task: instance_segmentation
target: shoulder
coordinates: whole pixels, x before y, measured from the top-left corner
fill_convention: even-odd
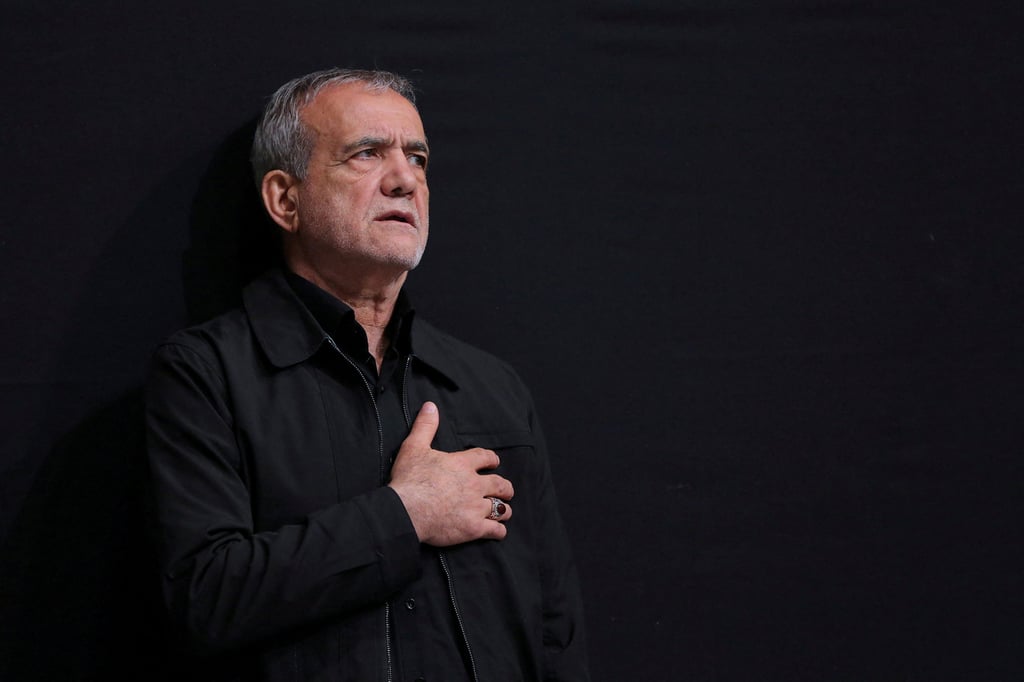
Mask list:
[[[243,347],[252,343],[252,330],[247,316],[242,309],[234,309],[205,322],[177,331],[164,340],[156,349],[157,356],[168,354],[175,355],[185,354],[197,356],[207,360],[212,360],[219,356],[237,351]]]
[[[185,381],[193,384],[226,387],[239,369],[251,372],[258,366],[263,364],[258,346],[254,341],[251,326],[244,311],[236,308],[206,322],[176,331],[155,348],[151,362],[149,376],[149,384],[160,384],[162,378],[174,377],[174,381]]]
[[[261,357],[259,329],[262,324],[265,337],[281,336],[280,328],[295,327],[300,316],[297,303],[288,297],[287,287],[279,271],[271,270],[249,283],[242,293],[242,304],[209,320],[189,327],[172,334],[157,348],[156,355],[193,355],[209,362],[243,362]],[[291,341],[292,336],[284,334],[287,341]]]

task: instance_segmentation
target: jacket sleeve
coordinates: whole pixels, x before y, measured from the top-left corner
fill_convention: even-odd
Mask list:
[[[184,626],[201,648],[215,650],[239,646],[382,601],[419,573],[419,542],[400,498],[387,486],[320,510],[295,523],[264,532],[254,532],[251,495],[230,412],[227,388],[219,364],[200,348],[179,344],[165,344],[156,353],[147,389],[147,450],[164,597],[173,620]]]
[[[539,504],[544,514],[546,531],[541,539],[540,556],[544,558],[541,574],[543,606],[543,634],[544,682],[587,682],[589,678],[584,627],[584,611],[577,573],[559,511],[552,479],[545,440],[535,415],[531,410],[531,428],[536,439],[541,465],[540,499]]]

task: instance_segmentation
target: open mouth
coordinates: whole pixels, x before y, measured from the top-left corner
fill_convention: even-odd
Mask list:
[[[392,221],[405,223],[411,226],[415,226],[415,222],[412,215],[408,213],[400,211],[390,211],[382,214],[377,217],[377,221]]]

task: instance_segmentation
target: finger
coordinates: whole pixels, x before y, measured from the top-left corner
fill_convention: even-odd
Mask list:
[[[503,499],[495,497],[485,497],[486,505],[486,519],[494,521],[505,522],[511,518],[512,514],[511,504]]]
[[[508,479],[496,474],[489,474],[491,475],[482,476],[484,488],[488,491],[486,495],[496,497],[506,501],[511,500],[515,494],[514,486]]]
[[[439,423],[439,412],[437,406],[432,402],[424,402],[412,425],[409,434],[403,442],[403,447],[407,444],[418,449],[429,449],[437,431]]]
[[[473,459],[473,466],[476,471],[495,469],[500,465],[500,459],[494,451],[481,448],[476,448],[471,450],[466,451],[465,454]]]
[[[481,536],[484,539],[502,540],[506,537],[508,530],[504,523],[497,521],[486,521],[487,528]]]
[[[507,529],[505,523],[511,515],[509,504],[503,503],[502,515],[496,519],[490,516],[491,506],[491,500],[487,497],[487,516],[481,520],[481,533],[480,537],[488,539],[494,539],[499,540],[504,539],[507,533]]]

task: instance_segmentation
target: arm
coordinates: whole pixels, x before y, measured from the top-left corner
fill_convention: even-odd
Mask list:
[[[320,510],[297,523],[265,532],[254,532],[250,493],[229,407],[227,388],[215,362],[191,347],[165,344],[156,355],[147,392],[147,446],[164,595],[173,619],[184,626],[203,648],[233,647],[382,601],[419,573],[419,541],[401,501],[391,488],[382,488]]]

